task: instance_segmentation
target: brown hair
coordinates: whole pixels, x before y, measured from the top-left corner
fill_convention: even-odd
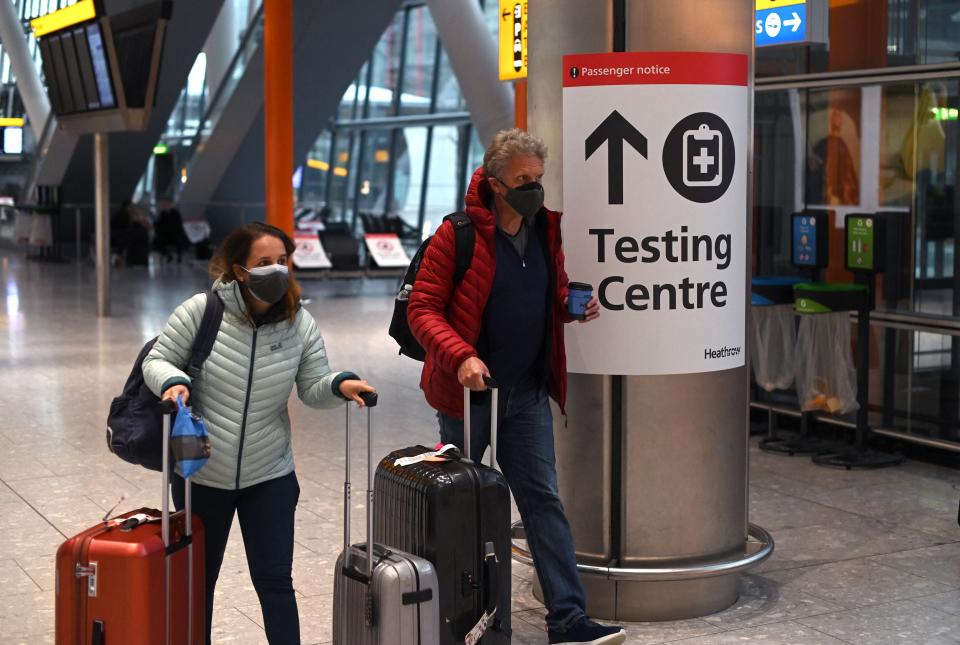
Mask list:
[[[293,241],[279,228],[260,222],[252,222],[243,225],[231,232],[219,246],[209,266],[209,274],[222,282],[238,281],[234,269],[234,265],[245,266],[254,242],[264,236],[273,236],[283,243],[287,256],[287,264],[290,277],[290,284],[286,296],[270,308],[264,317],[266,322],[276,322],[282,320],[292,321],[300,307],[301,291],[293,273],[291,258],[295,248]]]

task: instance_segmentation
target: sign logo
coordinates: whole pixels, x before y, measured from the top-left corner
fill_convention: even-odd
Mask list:
[[[693,202],[704,203],[714,202],[725,194],[733,178],[735,166],[735,145],[729,128],[722,118],[710,112],[701,112],[690,115],[679,122],[668,135],[663,149],[663,167],[669,182],[680,195]]]

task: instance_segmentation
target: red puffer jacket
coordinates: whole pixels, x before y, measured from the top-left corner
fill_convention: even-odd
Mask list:
[[[472,263],[455,292],[453,283],[456,253],[455,233],[449,221],[442,224],[425,252],[408,306],[408,321],[413,334],[427,352],[420,385],[430,406],[454,418],[463,417],[463,390],[457,378],[457,369],[467,359],[478,355],[476,345],[480,336],[484,310],[491,291],[496,268],[495,248],[496,216],[487,206],[493,196],[481,167],[475,172],[466,197],[466,212],[474,224],[476,238]],[[555,291],[550,327],[550,370],[549,395],[564,409],[566,396],[566,362],[562,324],[570,319],[563,304],[568,294],[568,278],[564,269],[564,258],[561,241],[560,214],[543,208],[538,217],[546,217],[548,245]]]

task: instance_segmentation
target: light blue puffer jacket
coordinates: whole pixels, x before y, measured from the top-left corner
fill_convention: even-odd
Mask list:
[[[323,340],[315,320],[305,309],[300,309],[293,320],[255,326],[247,314],[237,282],[217,283],[213,289],[224,302],[224,316],[214,346],[199,375],[192,383],[185,371],[206,304],[206,294],[197,294],[176,308],[142,366],[145,383],[157,397],[174,384],[187,384],[191,390],[189,404],[203,419],[209,433],[212,451],[210,461],[191,479],[202,485],[223,489],[244,488],[288,474],[294,467],[291,445],[291,428],[286,404],[295,384],[301,401],[313,408],[331,408],[345,402],[339,395],[340,381],[357,376],[348,372],[332,372],[329,367]]]

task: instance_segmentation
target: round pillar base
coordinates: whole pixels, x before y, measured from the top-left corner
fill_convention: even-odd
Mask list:
[[[732,606],[739,598],[739,576],[771,556],[775,547],[773,537],[761,527],[751,524],[743,552],[713,562],[652,568],[624,568],[577,564],[587,599],[586,613],[594,618],[627,622],[655,622],[692,619],[720,612]],[[523,543],[526,537],[521,521],[512,525],[513,559],[529,566],[535,563]],[[534,596],[543,603],[543,596],[538,579],[534,575],[533,586]]]
[[[594,619],[624,622],[657,622],[692,619],[720,612],[734,605],[739,597],[739,573],[730,575],[692,580],[652,581],[647,582],[615,580],[604,577],[581,575],[587,598],[587,614]],[[535,577],[533,585],[534,596],[543,603],[543,595],[539,583]]]

